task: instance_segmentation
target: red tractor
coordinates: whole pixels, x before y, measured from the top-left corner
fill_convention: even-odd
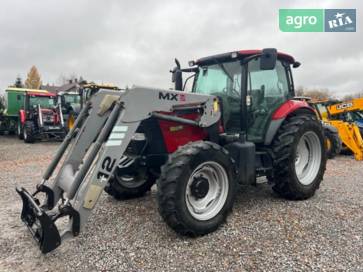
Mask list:
[[[69,132],[43,176],[43,180],[37,185],[35,193],[29,193],[25,188],[16,188],[24,203],[21,217],[38,243],[43,254],[59,246],[65,239],[79,235],[104,189],[107,193],[120,200],[144,195],[156,182],[158,203],[161,216],[170,227],[182,235],[196,236],[212,232],[222,224],[231,210],[239,188],[256,183],[256,177],[265,176],[277,194],[287,199],[300,200],[312,197],[322,181],[326,164],[326,156],[323,129],[313,109],[304,101],[293,99],[295,95],[291,69],[300,65],[293,57],[273,49],[245,50],[216,55],[190,62],[191,68],[180,69],[179,61],[172,72],[176,90],[166,90],[136,86],[123,91],[101,90],[92,96],[80,113],[73,127]],[[193,73],[189,78],[194,77],[192,92],[183,92],[182,73]],[[68,225],[59,231],[55,221],[63,217],[68,217]],[[61,161],[62,165],[54,179],[49,179]],[[42,204],[38,197],[40,193],[47,195]],[[63,156],[68,149],[67,156],[62,160]]]
[[[57,97],[55,94],[48,92],[26,91],[24,98],[24,106],[19,111],[18,129],[17,133],[20,139],[24,139],[25,143],[31,143],[39,139],[50,138],[63,139],[66,133],[63,117],[60,105],[57,105]]]

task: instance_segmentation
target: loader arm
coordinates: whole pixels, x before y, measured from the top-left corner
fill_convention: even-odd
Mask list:
[[[358,126],[353,123],[350,123],[338,120],[331,120],[327,122],[337,128],[340,137],[345,146],[347,146],[353,153],[356,160],[363,160],[363,140],[360,132]]]
[[[58,247],[63,240],[78,235],[96,204],[100,195],[122,159],[123,155],[133,136],[142,121],[151,117],[173,121],[206,128],[210,127],[219,121],[221,114],[218,106],[216,107],[217,100],[214,96],[174,91],[158,90],[140,87],[136,87],[123,91],[103,90],[94,95],[84,108],[78,117],[73,128],[69,132],[43,176],[42,182],[37,185],[37,190],[32,195],[23,188],[16,188],[23,201],[23,208],[21,217],[38,243],[42,252],[46,253]],[[194,121],[170,115],[173,111],[182,107],[196,107],[200,107],[204,110],[199,119]],[[59,231],[55,221],[62,217],[68,217],[69,221],[66,227]],[[44,193],[47,197],[42,205],[37,197],[37,193]],[[54,173],[57,166],[62,161],[58,173]]]
[[[335,115],[346,112],[353,111],[363,111],[363,98],[357,98],[349,101],[330,105],[327,108],[328,110],[331,115]]]

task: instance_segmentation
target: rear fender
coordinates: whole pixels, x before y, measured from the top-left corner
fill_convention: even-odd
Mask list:
[[[310,112],[315,115],[314,109],[305,101],[297,100],[288,100],[277,109],[272,116],[272,120],[277,120],[284,119],[289,115],[299,110],[299,111],[302,110]]]
[[[275,135],[285,119],[289,116],[293,114],[302,113],[306,113],[316,115],[313,108],[305,101],[297,100],[288,100],[277,109],[272,116],[272,119],[267,130],[265,137],[264,144],[266,145],[270,145]]]

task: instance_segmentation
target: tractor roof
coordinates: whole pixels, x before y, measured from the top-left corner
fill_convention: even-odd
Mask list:
[[[98,84],[91,82],[92,83],[88,83],[81,86],[84,88],[95,89],[105,89],[118,90],[120,89],[116,86],[111,84]]]
[[[244,50],[234,51],[226,53],[214,55],[202,58],[197,60],[196,63],[198,65],[206,65],[214,63],[215,60],[224,61],[228,61],[233,59],[235,57],[231,56],[237,54],[237,59],[242,59],[246,57],[262,53],[262,50],[258,49],[254,49],[256,50]],[[295,59],[290,55],[280,52],[278,52],[278,58],[286,61],[292,64],[296,63],[295,62]]]
[[[26,91],[27,96],[28,95],[37,96],[52,97],[56,97],[56,94],[49,92],[45,91],[47,92],[39,92],[35,91],[31,90],[33,91]]]
[[[48,93],[48,91],[46,90],[35,89],[25,88],[20,88],[10,87],[5,90],[7,92],[11,91],[16,92],[25,92],[23,93],[27,92],[40,93]]]

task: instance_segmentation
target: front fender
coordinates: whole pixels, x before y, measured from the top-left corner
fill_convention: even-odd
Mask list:
[[[20,110],[19,113],[20,120],[21,124],[24,124],[26,120],[26,114],[25,110]]]

